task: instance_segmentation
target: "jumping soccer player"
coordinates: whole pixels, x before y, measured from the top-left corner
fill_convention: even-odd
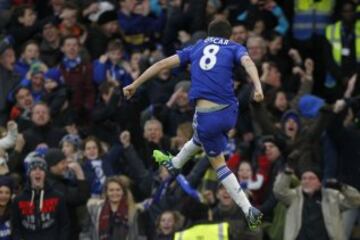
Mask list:
[[[192,139],[187,142],[181,150],[175,157],[169,156],[157,150],[154,151],[154,158],[160,164],[166,167],[173,176],[176,176],[187,161],[203,147],[210,160],[211,165],[216,171],[218,178],[227,190],[232,198],[245,214],[250,229],[254,229],[261,224],[262,213],[251,205],[245,194],[242,190],[234,174],[230,171],[226,165],[224,156],[222,153],[225,148],[227,141],[227,132],[235,126],[238,113],[238,106],[237,99],[234,93],[233,82],[232,76],[234,67],[239,64],[243,66],[253,82],[254,88],[254,93],[253,97],[255,101],[259,102],[263,100],[263,94],[256,66],[248,55],[247,51],[245,47],[230,40],[229,39],[232,29],[230,24],[224,20],[214,20],[209,24],[208,33],[208,37],[204,40],[200,40],[195,44],[180,51],[176,54],[160,61],[150,67],[137,79],[134,82],[123,89],[125,97],[129,98],[134,95],[138,87],[148,80],[157,75],[161,70],[174,68],[180,66],[185,66],[191,62],[191,76],[192,84],[189,95],[190,101],[196,105],[196,110],[193,121],[194,134]]]

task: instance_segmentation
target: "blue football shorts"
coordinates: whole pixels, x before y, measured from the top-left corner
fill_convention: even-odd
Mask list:
[[[219,110],[211,111],[202,111],[196,110],[193,120],[193,128],[194,130],[193,141],[197,144],[202,146],[209,157],[215,157],[221,154],[225,149],[228,139],[227,132],[235,126],[237,120],[238,110],[238,104],[234,103]]]

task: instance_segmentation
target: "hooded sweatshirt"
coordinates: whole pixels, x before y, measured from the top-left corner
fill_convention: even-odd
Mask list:
[[[55,191],[46,184],[43,190],[34,190],[28,184],[22,193],[17,196],[14,201],[12,207],[12,219],[11,221],[13,229],[13,239],[30,240],[36,239],[37,240],[68,240],[69,228],[69,224],[68,211],[67,213],[65,202],[61,194]]]

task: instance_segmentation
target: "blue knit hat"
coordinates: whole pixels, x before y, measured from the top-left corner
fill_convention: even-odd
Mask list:
[[[80,139],[79,135],[75,134],[68,134],[66,135],[62,138],[60,142],[60,146],[63,147],[61,146],[65,143],[63,142],[68,142],[74,146],[77,150],[80,149],[82,142],[81,137]]]
[[[14,185],[13,179],[9,176],[0,176],[0,187],[5,186],[9,188],[12,193]]]
[[[298,108],[301,115],[306,118],[316,118],[318,115],[320,109],[324,106],[325,102],[324,100],[320,98],[313,95],[308,94],[301,97],[299,102],[298,104]]]
[[[301,120],[299,115],[296,111],[292,110],[289,110],[285,112],[282,116],[281,121],[282,127],[284,127],[286,122],[288,119],[292,119],[297,123],[298,127],[299,130],[301,127]]]
[[[46,161],[42,158],[38,157],[33,157],[35,158],[31,159],[28,165],[27,174],[29,176],[31,171],[37,168],[39,168],[45,172],[47,172],[47,168],[48,168]]]
[[[27,175],[29,175],[31,170],[36,169],[34,168],[39,167],[42,169],[46,172],[47,170],[47,164],[44,159],[38,152],[34,151],[32,152],[31,152],[25,157],[24,162],[24,166],[26,174]]]
[[[44,78],[45,76],[45,80],[50,80],[50,79],[57,82],[57,83],[61,83],[63,82],[61,72],[58,68],[51,68],[45,73]]]

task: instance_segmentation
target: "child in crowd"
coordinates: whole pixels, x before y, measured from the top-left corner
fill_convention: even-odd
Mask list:
[[[99,85],[105,81],[113,82],[117,86],[123,87],[129,85],[133,80],[129,73],[125,69],[123,66],[123,46],[120,40],[114,40],[109,42],[107,49],[107,53],[103,55],[97,60],[95,60],[94,65],[94,79],[95,83]]]

